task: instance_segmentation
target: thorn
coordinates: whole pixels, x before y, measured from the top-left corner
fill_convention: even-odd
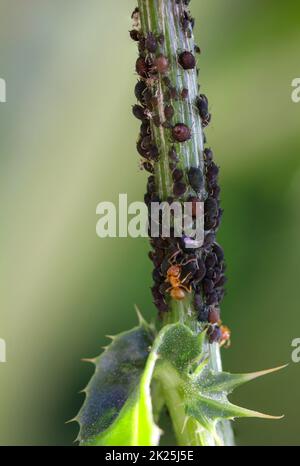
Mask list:
[[[254,372],[253,373],[245,374],[245,378],[249,381],[263,376],[266,375],[276,372],[285,368],[290,364],[286,364],[275,368]]]
[[[105,335],[105,337],[113,341],[116,339],[116,336],[109,335]]]
[[[65,424],[69,424],[75,422],[79,423],[79,421],[77,417],[77,416],[67,421],[65,421]]]
[[[274,416],[261,413],[257,412],[253,412],[253,416],[254,415],[258,418],[272,420],[280,420],[284,418],[286,416],[284,415],[278,416]]]
[[[143,317],[141,313],[141,312],[136,304],[134,306],[137,316],[139,324],[139,326],[146,326],[148,325],[144,318]]]
[[[96,363],[96,358],[83,358],[79,361],[83,362],[90,363],[95,365]]]

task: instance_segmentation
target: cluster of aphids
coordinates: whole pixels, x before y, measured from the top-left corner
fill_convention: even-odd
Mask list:
[[[183,123],[178,122],[172,123],[174,111],[170,100],[188,99],[188,89],[177,89],[172,83],[168,75],[169,67],[168,58],[159,52],[165,41],[163,34],[155,35],[149,31],[146,37],[141,33],[138,7],[132,14],[134,26],[130,34],[131,38],[138,43],[139,55],[136,64],[136,69],[139,79],[135,87],[135,95],[139,103],[133,106],[133,115],[141,121],[140,133],[136,148],[142,159],[142,166],[151,174],[148,179],[145,201],[149,208],[149,217],[151,202],[160,202],[155,181],[155,165],[160,159],[159,150],[153,136],[152,126],[167,128],[170,132],[170,137],[174,143],[169,152],[169,165],[173,181],[173,195],[166,199],[170,204],[177,199],[185,200],[191,202],[193,215],[196,215],[197,203],[203,200],[200,193],[207,192],[204,205],[205,240],[201,247],[192,247],[193,240],[185,235],[179,238],[172,234],[167,238],[162,236],[151,239],[152,250],[149,255],[154,264],[152,293],[155,304],[161,314],[168,311],[171,298],[179,301],[191,296],[199,321],[208,324],[207,332],[211,343],[218,341],[224,344],[229,341],[230,333],[227,327],[221,325],[219,305],[224,296],[225,268],[223,249],[216,243],[216,232],[219,226],[222,214],[219,201],[220,189],[218,183],[219,169],[213,160],[213,152],[209,149],[205,149],[204,154],[205,173],[197,167],[191,167],[187,172],[176,166],[179,160],[176,150],[176,144],[182,144],[191,139],[191,129]],[[203,129],[207,126],[211,119],[206,96],[200,94],[193,103],[198,110]],[[194,20],[186,9],[189,1],[175,0],[183,5],[182,11],[181,26],[186,36],[191,38]],[[192,51],[180,51],[177,58],[178,64],[185,70],[192,70],[196,68],[196,60]],[[164,84],[163,113],[158,110],[158,97],[155,90],[158,80]],[[199,48],[195,46],[195,52],[200,52]]]

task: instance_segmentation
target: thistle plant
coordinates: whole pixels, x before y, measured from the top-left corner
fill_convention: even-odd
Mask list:
[[[211,119],[207,97],[201,93],[198,78],[199,47],[195,44],[193,35],[194,21],[188,9],[189,0],[138,0],[138,6],[132,14],[133,26],[129,36],[138,44],[139,55],[136,62],[137,82],[135,88],[136,103],[133,107],[133,113],[140,121],[141,125],[137,145],[142,167],[149,172],[145,202],[149,210],[149,226],[152,221],[152,204],[164,202],[171,206],[176,202],[190,204],[192,216],[204,205],[204,237],[201,244],[184,233],[178,238],[174,233],[174,222],[169,237],[164,236],[159,224],[160,235],[150,238],[151,247],[150,258],[153,263],[153,301],[158,311],[157,325],[145,323],[138,310],[139,324],[136,328],[111,338],[112,342],[97,359],[90,360],[95,366],[95,373],[85,390],[86,400],[76,420],[80,423],[79,443],[83,445],[144,446],[158,445],[162,432],[159,426],[161,413],[166,409],[169,413],[177,443],[184,446],[233,445],[234,441],[230,421],[239,417],[273,418],[263,414],[233,405],[227,397],[238,386],[277,369],[249,374],[232,374],[222,371],[220,348],[230,344],[230,330],[221,323],[220,304],[224,295],[225,275],[224,253],[216,238],[222,214],[218,179],[219,169],[214,160],[213,152],[207,145],[204,131]]]

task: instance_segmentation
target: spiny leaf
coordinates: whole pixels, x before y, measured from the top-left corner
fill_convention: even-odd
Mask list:
[[[78,439],[81,444],[98,445],[131,445],[141,441],[150,444],[157,435],[157,429],[152,420],[150,392],[142,383],[145,377],[144,370],[145,366],[153,340],[153,330],[144,321],[140,321],[140,325],[132,330],[120,334],[112,338],[112,342],[100,356],[93,361],[96,368],[95,372],[85,391],[86,399],[77,419],[80,425],[80,431]],[[143,425],[139,433],[129,426],[139,426],[139,419],[143,421]]]

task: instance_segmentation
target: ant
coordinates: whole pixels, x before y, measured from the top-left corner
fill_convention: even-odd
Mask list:
[[[231,344],[230,337],[231,339],[231,333],[230,329],[226,326],[225,325],[221,325],[220,329],[221,331],[221,340],[220,345],[221,347],[224,346],[224,348],[229,348]]]
[[[195,260],[196,259],[192,259],[185,262],[181,262],[180,264],[172,264],[172,260],[174,260],[176,256],[181,252],[177,250],[169,260],[170,266],[167,271],[167,277],[165,281],[171,285],[166,291],[169,292],[172,298],[179,301],[185,299],[186,293],[191,293],[192,289],[191,287],[184,284],[190,278],[192,274],[188,273],[183,279],[181,279],[182,267]]]

